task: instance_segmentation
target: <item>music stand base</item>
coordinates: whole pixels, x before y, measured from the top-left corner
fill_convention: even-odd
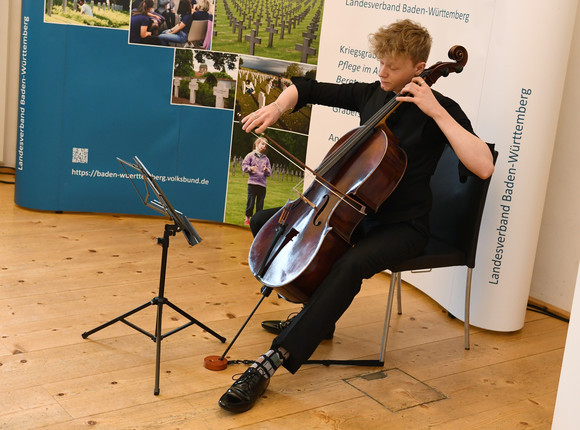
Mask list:
[[[177,225],[173,225],[165,224],[164,238],[158,238],[158,244],[162,245],[162,254],[160,276],[159,291],[158,296],[148,302],[105,323],[97,327],[82,334],[83,339],[117,322],[121,322],[148,337],[156,343],[155,385],[154,390],[154,395],[159,395],[160,391],[159,386],[160,365],[161,351],[161,341],[167,337],[180,331],[192,325],[197,325],[224,343],[226,339],[174,304],[164,296],[167,255],[170,236],[174,236],[179,229]],[[128,317],[149,307],[150,306],[157,306],[157,312],[155,330],[155,335],[149,332],[127,320]],[[162,332],[162,314],[164,305],[168,306],[190,321],[176,328],[165,333]]]

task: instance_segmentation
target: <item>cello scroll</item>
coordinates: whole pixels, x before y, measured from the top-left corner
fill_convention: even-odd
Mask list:
[[[448,57],[454,62],[438,62],[429,68],[424,70],[421,76],[428,85],[432,86],[441,76],[446,77],[452,72],[457,73],[461,73],[468,59],[468,54],[466,49],[463,46],[457,45],[452,46],[448,52]]]

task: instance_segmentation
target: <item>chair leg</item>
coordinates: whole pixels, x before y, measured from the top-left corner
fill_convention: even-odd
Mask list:
[[[398,315],[402,315],[402,304],[401,285],[401,272],[397,272],[397,305]]]
[[[466,284],[465,297],[465,309],[464,324],[465,336],[464,334],[465,342],[465,350],[470,350],[470,298],[471,292],[472,272],[472,268],[468,268]]]
[[[384,362],[384,358],[386,353],[386,349],[390,319],[397,279],[397,275],[400,276],[400,273],[392,273],[391,276],[390,284],[387,303],[383,333],[380,353],[379,360],[380,362]]]

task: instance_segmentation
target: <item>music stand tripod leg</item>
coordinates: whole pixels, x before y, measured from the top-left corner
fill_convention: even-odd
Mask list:
[[[160,391],[159,385],[160,375],[161,344],[163,338],[162,333],[162,314],[163,302],[161,299],[158,304],[156,324],[155,334],[156,350],[155,378],[154,395],[159,395]]]
[[[156,343],[155,383],[154,394],[158,395],[160,391],[159,387],[160,371],[161,345],[161,341],[165,338],[191,325],[196,324],[203,328],[224,343],[227,340],[172,303],[164,296],[168,249],[170,237],[175,235],[179,229],[177,225],[166,224],[163,238],[158,238],[157,241],[162,247],[162,252],[158,296],[146,303],[107,322],[81,335],[85,339],[92,334],[117,322],[121,322],[138,331],[146,335]],[[155,329],[155,333],[152,334],[138,326],[126,320],[126,318],[152,305],[157,305],[157,311]],[[166,304],[189,320],[189,322],[164,334],[162,331],[162,325],[163,305]]]
[[[146,303],[111,320],[82,334],[82,338],[85,339],[89,336],[117,322],[122,322],[126,324],[148,336],[153,339],[153,335],[143,330],[131,323],[124,319],[154,304],[152,300]]]
[[[210,334],[218,339],[222,343],[226,342],[226,338],[220,335],[216,332],[180,308],[176,305],[171,302],[170,300],[166,299],[165,304],[169,306],[174,310],[186,318],[190,320],[190,323],[189,323],[172,331],[162,336],[166,337],[186,327],[194,324],[197,325]]]

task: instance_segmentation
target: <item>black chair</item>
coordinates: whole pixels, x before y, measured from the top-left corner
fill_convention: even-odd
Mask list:
[[[392,273],[389,292],[379,361],[383,362],[386,350],[387,339],[395,288],[397,289],[398,313],[401,314],[401,272],[456,266],[468,266],[465,293],[465,316],[464,320],[465,336],[465,349],[470,350],[469,327],[469,317],[472,271],[475,265],[476,251],[481,221],[488,189],[491,178],[483,180],[469,172],[459,161],[451,147],[447,145],[444,150],[435,172],[431,180],[431,187],[433,195],[433,204],[430,216],[431,233],[429,241],[423,253],[390,269]],[[498,154],[493,145],[488,144],[493,154],[494,165]]]

